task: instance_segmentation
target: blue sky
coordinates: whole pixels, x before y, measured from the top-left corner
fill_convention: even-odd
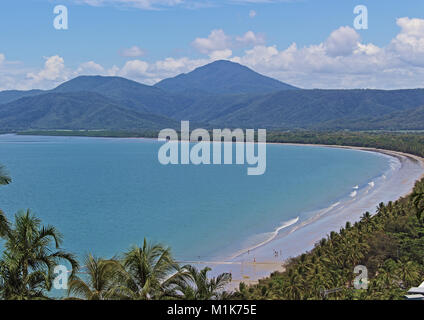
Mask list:
[[[2,0],[0,4],[0,81],[0,89],[50,88],[79,74],[96,74],[124,76],[150,85],[161,79],[191,70],[196,67],[220,58],[229,59],[246,65],[259,72],[305,88],[395,88],[424,87],[424,0],[365,0],[359,1],[313,0],[291,1],[231,0],[211,1],[175,0]],[[353,10],[356,5],[365,5],[368,10],[368,30],[356,30],[353,25],[354,15]],[[68,30],[56,30],[53,26],[55,5],[65,5],[68,9]]]

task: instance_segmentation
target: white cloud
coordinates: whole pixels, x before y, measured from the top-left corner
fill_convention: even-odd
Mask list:
[[[214,51],[228,49],[231,45],[231,38],[225,34],[225,32],[221,29],[216,29],[211,31],[211,32],[207,38],[196,38],[192,43],[193,46],[202,53],[207,54]]]
[[[162,79],[191,71],[197,67],[219,59],[228,59],[248,66],[261,73],[303,88],[383,88],[387,89],[400,88],[423,87],[424,81],[424,20],[420,19],[401,18],[396,21],[401,31],[385,46],[378,46],[372,43],[363,43],[356,31],[348,27],[338,28],[320,43],[303,46],[293,43],[285,48],[279,48],[275,45],[267,45],[261,41],[258,35],[248,32],[238,37],[229,37],[222,29],[213,30],[207,38],[197,38],[193,44],[200,51],[206,54],[203,58],[195,59],[188,57],[169,57],[155,61],[145,61],[136,59],[128,61],[122,66],[104,67],[93,61],[84,62],[72,70],[66,67],[63,58],[56,55],[47,58],[42,69],[29,70],[20,63],[8,61],[3,54],[0,54],[0,89],[50,88],[63,81],[80,74],[97,74],[122,76],[148,84],[152,84]],[[237,52],[234,57],[232,48],[240,48],[243,42],[250,45],[244,52]]]
[[[137,78],[138,77],[144,77],[149,76],[148,69],[149,65],[147,62],[140,60],[130,60],[132,61],[127,61],[123,67],[119,72],[119,74],[125,77]]]
[[[420,19],[399,18],[397,21],[398,26],[401,27],[401,32],[393,39],[389,48],[398,54],[399,58],[408,63],[420,66],[424,66],[424,20]]]
[[[275,46],[258,45],[248,50],[242,55],[232,58],[232,60],[246,65],[262,73],[304,88],[346,88],[359,87],[382,88],[396,88],[423,87],[424,81],[424,42],[424,20],[418,19],[400,18],[397,22],[401,29],[398,35],[385,47],[379,47],[371,43],[361,43],[360,38],[356,31],[349,27],[342,27],[332,32],[326,40],[318,44],[300,47],[295,42],[286,49],[280,50]]]
[[[145,54],[144,50],[137,46],[132,46],[132,47],[124,49],[120,51],[120,55],[124,56],[125,57],[139,57]]]
[[[209,56],[212,61],[218,60],[222,60],[229,59],[232,55],[232,50],[228,49],[223,49],[225,50],[217,50],[210,53]]]
[[[89,61],[81,64],[80,64],[76,71],[76,72],[78,75],[83,74],[87,74],[85,75],[92,74],[101,74],[105,71],[102,65],[96,63],[93,61]]]
[[[236,39],[237,43],[243,46],[246,46],[257,45],[265,43],[265,36],[262,34],[256,34],[252,31],[248,31],[242,36],[237,36]]]
[[[354,49],[357,47],[360,37],[358,33],[352,28],[348,26],[342,27],[332,32],[325,42],[324,46],[327,52],[331,56],[345,56],[353,53]]]
[[[56,54],[55,56],[47,57],[43,69],[36,73],[27,73],[27,77],[35,81],[36,82],[40,82],[44,80],[54,81],[65,77],[63,73],[65,69],[64,59]]]
[[[228,35],[221,29],[216,29],[211,31],[207,38],[197,38],[192,42],[192,46],[196,48],[201,53],[210,55],[216,52],[214,55],[218,54],[227,53],[231,51],[230,49],[239,47],[240,48],[252,46],[261,44],[265,43],[265,36],[262,34],[255,33],[252,31],[248,31],[241,36],[237,36],[233,37]]]

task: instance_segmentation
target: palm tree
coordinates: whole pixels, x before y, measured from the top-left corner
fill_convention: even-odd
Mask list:
[[[10,229],[9,223],[3,211],[1,209],[0,211],[0,237],[4,237],[9,233]]]
[[[158,244],[149,244],[145,238],[142,247],[134,246],[124,254],[122,265],[118,274],[118,284],[114,290],[114,295],[119,296],[123,299],[140,300],[159,299],[165,296],[172,294],[170,288],[174,280],[178,279],[182,275],[182,271],[173,258],[170,249]]]
[[[395,273],[402,281],[405,288],[406,288],[413,285],[418,282],[420,277],[419,266],[413,261],[409,261],[405,259],[401,259],[397,264]]]
[[[412,201],[412,203],[415,208],[418,221],[421,222],[424,205],[424,182],[420,181],[416,183],[416,184],[411,195]]]
[[[12,180],[6,171],[4,166],[2,165],[0,165],[0,185],[6,185],[11,183],[12,181]]]
[[[77,276],[73,276],[70,280],[68,286],[68,296],[73,293],[76,297],[72,297],[69,299],[77,299],[81,298],[87,300],[105,300],[113,297],[113,288],[119,262],[115,260],[106,260],[94,257],[90,254],[84,258],[84,270],[86,270],[84,278],[88,280],[84,280]]]
[[[231,282],[231,274],[227,273],[220,274],[216,277],[209,279],[207,275],[211,270],[209,267],[199,270],[193,266],[187,264],[187,266],[182,267],[188,271],[179,281],[176,281],[175,291],[180,293],[179,297],[186,300],[205,300],[218,299],[221,297],[228,297],[227,293],[223,292],[224,287]]]
[[[303,298],[304,291],[304,287],[303,285],[304,281],[300,275],[297,272],[290,269],[288,273],[288,283],[286,283],[284,289],[283,287],[283,291],[285,295],[288,299],[295,300],[299,300]]]
[[[28,209],[26,212],[18,212],[15,217],[15,222],[6,237],[5,250],[0,264],[1,294],[4,299],[26,299],[41,298],[45,297],[45,292],[51,289],[54,276],[53,269],[62,261],[69,263],[72,267],[72,273],[78,269],[78,264],[73,255],[59,249],[62,242],[62,238],[59,232],[53,226],[41,226],[41,221],[33,215]]]
[[[9,224],[5,215],[3,211],[1,209],[0,211],[0,237],[4,237],[9,231]],[[0,185],[5,185],[10,184],[12,180],[11,180],[10,176],[6,173],[4,166],[0,165]]]

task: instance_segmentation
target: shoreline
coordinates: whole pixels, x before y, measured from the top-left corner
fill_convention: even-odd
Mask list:
[[[377,153],[399,160],[400,166],[387,181],[383,172],[381,185],[368,194],[368,190],[375,188],[373,184],[356,203],[356,189],[353,200],[344,202],[336,201],[328,207],[317,211],[315,215],[298,225],[298,221],[291,223],[293,219],[274,229],[272,238],[246,249],[240,250],[225,261],[217,262],[199,262],[195,263],[200,267],[211,265],[213,276],[223,272],[230,272],[233,276],[233,281],[226,289],[235,290],[240,282],[251,284],[258,283],[259,279],[267,277],[274,272],[284,272],[284,266],[289,259],[307,252],[313,248],[316,243],[332,231],[338,232],[347,222],[355,223],[367,210],[374,216],[376,206],[381,202],[395,201],[410,194],[413,189],[415,182],[424,178],[424,158],[403,152],[367,147],[314,144],[290,143],[280,143],[274,142],[266,144],[338,148]],[[273,256],[274,251],[278,256]]]
[[[320,210],[313,216],[298,224],[298,218],[286,222],[269,233],[273,235],[264,241],[249,248],[241,250],[229,257],[224,258],[219,261],[190,261],[190,263],[200,267],[211,266],[213,276],[223,272],[229,272],[233,274],[233,282],[230,287],[234,288],[241,281],[252,284],[276,271],[283,271],[285,263],[291,258],[306,252],[313,248],[314,244],[332,231],[338,231],[348,221],[353,223],[359,220],[360,216],[367,211],[374,215],[376,205],[381,202],[395,201],[410,194],[416,181],[424,178],[424,158],[403,152],[369,147],[317,144],[267,142],[267,144],[274,145],[303,146],[346,149],[378,153],[398,160],[401,165],[399,169],[393,170],[396,180],[383,181],[381,186],[392,190],[386,197],[386,192],[373,189],[367,197],[373,196],[368,202],[362,198],[357,202],[364,201],[364,206],[359,206],[352,201],[348,201],[341,206],[339,202],[335,202],[328,207]],[[129,138],[125,137],[87,137],[98,139],[131,139],[158,140],[150,137],[143,138],[139,137]],[[403,170],[408,164],[420,169],[419,175],[413,171]],[[277,247],[277,258],[271,254]],[[338,212],[326,212],[334,209]],[[287,242],[291,242],[287,248]],[[406,183],[407,187],[401,186]],[[354,191],[356,196],[356,186]]]

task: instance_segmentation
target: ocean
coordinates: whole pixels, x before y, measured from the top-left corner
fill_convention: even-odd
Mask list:
[[[30,208],[45,224],[54,225],[64,236],[64,248],[80,257],[89,252],[102,257],[108,258],[127,250],[133,245],[141,245],[144,238],[170,246],[177,260],[200,261],[226,259],[243,250],[267,241],[280,231],[310,218],[313,213],[330,207],[341,199],[351,198],[384,174],[389,174],[395,164],[392,158],[381,154],[347,149],[288,145],[267,145],[267,168],[265,174],[260,176],[247,176],[247,165],[161,165],[158,160],[158,150],[163,143],[152,139],[131,139],[0,135],[0,163],[6,166],[13,179],[13,184],[0,188],[0,206],[10,219],[18,210]]]

